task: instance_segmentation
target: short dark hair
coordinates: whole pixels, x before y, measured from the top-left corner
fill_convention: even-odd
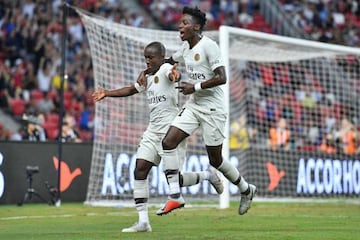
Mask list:
[[[205,25],[207,20],[206,18],[206,14],[200,10],[197,6],[193,8],[186,6],[183,9],[183,14],[187,14],[192,16],[199,25],[200,23],[200,30],[202,31]]]
[[[153,42],[149,43],[146,47],[147,48],[155,48],[157,52],[158,52],[163,56],[165,56],[166,52],[166,50],[163,44],[159,42]]]

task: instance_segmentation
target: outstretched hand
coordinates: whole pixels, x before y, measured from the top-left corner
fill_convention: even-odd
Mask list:
[[[171,71],[171,73],[169,75],[170,80],[174,82],[175,82],[179,81],[180,77],[180,72],[178,72],[176,68],[177,68],[177,64],[175,63],[172,68]]]
[[[105,93],[105,89],[101,87],[98,87],[98,90],[93,93],[92,96],[94,101],[96,102],[101,101],[104,97],[105,99],[106,94]]]

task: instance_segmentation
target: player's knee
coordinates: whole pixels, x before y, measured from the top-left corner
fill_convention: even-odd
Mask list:
[[[209,162],[211,166],[217,169],[222,163],[223,160],[221,156],[220,158],[218,157],[214,157],[216,158],[209,157]]]
[[[134,176],[135,180],[144,180],[148,177],[147,176],[148,171],[147,171],[143,168],[136,167],[134,171]]]
[[[176,148],[176,144],[175,142],[170,140],[170,139],[165,137],[162,141],[162,146],[164,150],[170,150]]]

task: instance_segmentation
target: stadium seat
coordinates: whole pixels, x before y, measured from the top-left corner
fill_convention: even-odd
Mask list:
[[[56,126],[59,122],[59,115],[56,113],[51,113],[47,115],[46,118],[46,122],[50,122],[56,124]]]
[[[73,92],[69,91],[65,91],[64,94],[64,99],[66,100],[70,100],[71,101],[73,96]]]
[[[31,98],[37,102],[43,98],[44,96],[42,91],[38,89],[35,89],[31,91]]]
[[[43,127],[45,130],[46,131],[48,140],[55,140],[57,138],[59,130],[58,132],[58,124],[51,122],[48,121],[43,124]]]
[[[24,100],[19,98],[14,98],[16,99],[11,100],[10,105],[11,105],[11,109],[12,113],[16,116],[20,116],[24,113],[25,109],[25,102]]]

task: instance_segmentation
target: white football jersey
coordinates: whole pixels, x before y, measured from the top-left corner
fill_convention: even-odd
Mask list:
[[[216,42],[205,36],[200,40],[191,50],[187,41],[185,41],[179,50],[172,55],[173,60],[180,62],[184,62],[186,67],[186,71],[188,75],[188,79],[184,79],[181,81],[187,81],[194,84],[208,80],[214,77],[214,73],[213,70],[220,66],[224,66],[222,61],[219,47]],[[224,93],[221,86],[217,86],[215,87],[201,90],[196,92],[191,95],[186,105],[190,105],[200,111],[205,111],[207,112],[211,109],[216,109],[217,112],[224,112]]]
[[[156,133],[166,133],[169,126],[172,121],[179,112],[178,104],[178,100],[177,89],[175,89],[175,83],[171,81],[168,77],[171,72],[173,66],[168,63],[164,63],[154,75],[147,75],[147,85],[146,89],[147,99],[149,107],[150,118],[149,122],[148,129],[149,130]]]

